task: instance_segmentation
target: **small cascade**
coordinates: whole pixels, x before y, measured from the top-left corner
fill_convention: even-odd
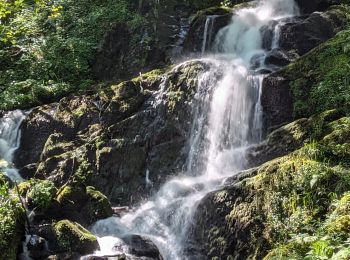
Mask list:
[[[202,55],[208,50],[210,49],[212,41],[213,31],[215,20],[217,17],[217,15],[208,15],[206,18],[203,35],[203,41],[201,51]]]
[[[16,111],[11,111],[4,114],[0,121],[0,168],[12,181],[16,181],[18,182],[22,181],[22,177],[19,174],[13,163],[13,158],[14,152],[19,148],[20,142],[21,133],[19,129],[21,124],[25,117],[25,113],[20,110],[14,110]]]
[[[193,103],[193,118],[191,132],[188,141],[188,158],[179,175],[166,182],[154,196],[134,211],[126,214],[120,218],[114,217],[99,221],[92,227],[92,232],[98,236],[101,249],[96,255],[109,255],[118,253],[130,253],[121,241],[126,236],[135,234],[152,240],[165,260],[206,259],[196,252],[195,246],[189,249],[188,233],[194,221],[193,217],[200,202],[209,192],[216,190],[223,185],[226,178],[236,174],[249,167],[246,162],[246,152],[248,148],[262,140],[262,126],[261,87],[264,76],[261,71],[267,67],[264,63],[267,52],[263,47],[262,29],[272,23],[277,24],[273,32],[278,33],[278,26],[284,19],[298,15],[298,9],[293,0],[260,0],[255,7],[242,8],[236,12],[232,19],[231,24],[219,31],[214,42],[213,50],[217,53],[209,58],[199,59],[210,68],[199,75],[197,81],[197,91]],[[202,53],[208,50],[215,17],[208,17],[204,29]],[[166,88],[167,82],[165,78],[153,104],[156,109],[166,102]],[[278,45],[278,35],[271,35],[270,43]],[[146,183],[149,176],[146,171]]]

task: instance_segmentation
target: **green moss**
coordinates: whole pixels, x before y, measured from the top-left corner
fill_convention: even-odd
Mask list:
[[[112,216],[113,212],[111,206],[111,205],[107,197],[100,192],[95,189],[94,187],[89,186],[86,188],[86,192],[89,199],[88,208],[89,219],[91,219],[91,222],[95,221],[102,218],[106,218]]]
[[[98,245],[96,236],[95,236],[76,222],[71,222],[68,220],[62,220],[54,225],[54,230],[57,238],[58,244],[62,251],[71,252],[78,252],[82,254],[92,253],[97,247]]]
[[[345,258],[334,258],[347,254],[346,250],[350,224],[349,214],[350,210],[349,194],[350,186],[350,166],[345,159],[350,156],[339,151],[339,147],[346,146],[350,140],[348,136],[349,126],[347,116],[321,125],[322,132],[317,130],[319,140],[311,142],[289,156],[279,159],[278,165],[268,167],[273,170],[266,172],[263,168],[258,179],[251,180],[252,185],[262,187],[267,196],[265,200],[270,202],[267,211],[269,225],[274,235],[274,242],[276,246],[266,257],[266,259],[347,259]],[[330,113],[324,113],[315,118],[325,117],[332,118]]]

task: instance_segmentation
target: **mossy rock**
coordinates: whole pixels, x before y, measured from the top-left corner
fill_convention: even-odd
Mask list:
[[[323,248],[328,258],[339,253],[341,248],[346,248],[349,229],[349,214],[350,166],[345,159],[348,155],[344,149],[340,150],[339,147],[346,147],[350,143],[348,117],[344,117],[334,109],[293,123],[286,128],[279,129],[271,135],[277,135],[280,131],[286,134],[289,129],[291,142],[282,138],[276,138],[275,143],[281,142],[295,147],[295,151],[290,150],[288,155],[277,158],[227,181],[228,186],[210,194],[200,203],[195,218],[197,222],[194,227],[193,234],[204,254],[221,259],[225,259],[231,255],[235,258],[240,259],[254,258],[261,259],[266,255],[266,259],[303,259],[309,255],[316,259],[321,256],[316,248]],[[295,146],[294,141],[300,142]]]
[[[99,248],[96,236],[95,236],[88,231],[79,224],[75,222],[72,222],[68,220],[62,220],[54,225],[54,231],[57,237],[58,244],[61,250],[65,252],[77,252],[81,254],[87,254],[92,253]]]
[[[100,219],[106,218],[112,216],[113,212],[109,200],[101,192],[97,191],[94,187],[90,186],[86,187],[84,185],[74,184],[63,186],[58,193],[56,199],[59,205],[56,205],[56,210],[55,217],[59,219],[66,218],[80,223],[85,226],[91,225],[91,224]]]

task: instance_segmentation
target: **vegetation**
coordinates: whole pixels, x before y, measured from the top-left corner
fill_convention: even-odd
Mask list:
[[[1,259],[16,259],[17,253],[18,244],[20,243],[22,235],[24,231],[24,211],[19,201],[17,196],[10,190],[8,184],[5,180],[2,174],[0,172],[0,237]]]
[[[98,43],[102,39],[102,35],[110,28],[112,23],[124,22],[133,28],[142,23],[142,18],[130,9],[130,2],[125,0],[116,1],[110,0],[106,1],[82,0],[56,0],[52,1],[42,0],[19,0],[13,1],[5,0],[0,3],[0,87],[1,91],[0,98],[0,109],[28,108],[39,104],[53,101],[72,92],[85,90],[93,84],[90,63],[94,56]]]
[[[27,199],[32,203],[34,207],[37,207],[43,210],[47,209],[50,205],[57,191],[56,187],[55,187],[54,183],[48,180],[45,180],[41,181],[37,181],[31,188],[27,195]]]

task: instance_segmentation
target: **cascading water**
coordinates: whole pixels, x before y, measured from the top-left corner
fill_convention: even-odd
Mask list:
[[[260,99],[262,76],[258,72],[265,68],[264,61],[267,52],[263,49],[262,28],[270,25],[272,21],[276,21],[276,26],[285,18],[294,16],[298,14],[298,9],[293,0],[261,0],[253,7],[242,9],[235,13],[230,24],[219,32],[215,41],[215,49],[218,53],[213,57],[200,59],[211,68],[199,76],[193,111],[194,116],[189,144],[190,150],[184,170],[179,176],[165,183],[153,198],[138,208],[135,212],[127,214],[120,218],[113,217],[108,219],[99,221],[92,227],[92,231],[99,236],[101,251],[96,253],[102,255],[112,255],[118,252],[130,253],[128,247],[122,240],[125,235],[136,234],[150,238],[158,247],[163,258],[168,260],[185,259],[197,259],[193,250],[186,250],[188,230],[191,226],[197,205],[205,195],[219,187],[225,178],[239,172],[247,167],[245,161],[246,151],[249,146],[260,141],[262,125]],[[271,43],[276,44],[274,40],[278,36],[272,36]]]
[[[211,15],[207,16],[204,29],[202,47],[202,51],[201,49],[202,55],[210,48],[210,46],[212,39],[212,33],[215,22],[215,20],[217,17],[217,15]]]
[[[25,113],[20,110],[14,110],[16,111],[6,112],[0,120],[0,169],[13,181],[22,181],[22,178],[13,164],[13,155],[16,150],[19,146],[20,138],[21,132],[20,134],[19,128],[21,123],[25,117]]]

